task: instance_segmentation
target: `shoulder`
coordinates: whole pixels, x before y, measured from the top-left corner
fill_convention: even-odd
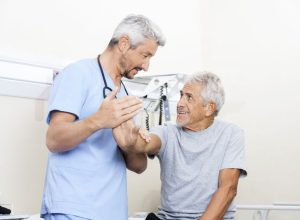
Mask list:
[[[180,132],[180,130],[183,130],[175,124],[171,123],[167,123],[167,124],[156,126],[152,128],[151,127],[151,131],[158,131],[170,133],[170,132],[175,133]]]
[[[244,131],[239,125],[229,122],[221,120],[217,120],[215,121],[216,125],[216,129],[221,129],[229,132],[238,133],[244,133]]]
[[[164,139],[166,140],[175,136],[179,133],[179,128],[174,124],[169,123],[164,125],[155,126],[150,129],[150,133],[157,135],[159,138]]]
[[[93,69],[95,69],[95,65],[96,61],[92,59],[83,59],[71,63],[61,70],[55,78],[55,81],[77,81],[82,82],[87,80],[91,77],[88,77],[94,72]]]
[[[83,71],[94,67],[95,63],[95,60],[93,59],[82,59],[77,61],[76,61],[69,64],[61,71],[63,72],[67,72],[71,71],[78,72],[85,72]]]

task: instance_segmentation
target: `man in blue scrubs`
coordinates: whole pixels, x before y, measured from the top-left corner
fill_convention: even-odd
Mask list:
[[[126,89],[121,81],[122,76],[131,79],[141,70],[147,71],[151,57],[155,55],[158,46],[164,46],[165,40],[161,31],[152,21],[141,15],[130,15],[123,19],[115,30],[107,48],[97,58],[81,60],[71,64],[61,71],[55,79],[50,96],[47,121],[49,125],[46,138],[47,146],[50,151],[48,161],[41,212],[43,218],[53,220],[77,219],[110,220],[128,220],[126,168],[138,173],[144,172],[147,165],[147,159],[144,153],[134,153],[122,152],[116,143],[112,134],[112,129],[135,116],[142,107],[142,102],[135,97],[128,95]]]

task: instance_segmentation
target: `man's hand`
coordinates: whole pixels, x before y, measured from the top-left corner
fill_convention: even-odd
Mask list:
[[[142,139],[144,139],[148,144],[151,140],[151,137],[149,132],[147,130],[140,128],[139,130],[139,134]]]
[[[139,111],[142,107],[142,101],[137,98],[133,96],[128,96],[117,99],[115,97],[118,91],[118,87],[116,87],[103,101],[100,107],[96,113],[92,115],[89,119],[98,129],[107,128],[113,128],[128,120],[133,118]]]
[[[117,127],[113,128],[113,135],[119,147],[125,152],[140,153],[153,154],[157,154],[159,151],[161,147],[161,141],[159,137],[157,135],[153,134],[149,134],[147,130],[141,129],[135,125],[132,119],[123,123]]]
[[[139,127],[135,126],[132,119],[124,122],[118,126],[114,128],[113,129],[113,135],[118,145],[122,150],[127,151],[128,149],[136,144],[139,134]]]
[[[140,128],[134,124],[133,120],[129,120],[114,128],[113,129],[113,135],[118,145],[122,150],[127,151],[134,147],[137,143],[139,137],[145,141],[145,142],[149,143],[151,139],[149,132],[141,128]]]
[[[143,152],[136,152],[136,147],[138,143],[138,139],[144,141],[140,138],[139,127],[135,126],[132,119],[131,119],[114,128],[113,129],[113,135],[118,145],[122,151],[126,164],[127,169],[137,173],[141,173],[146,169],[147,165],[147,157],[145,153]]]

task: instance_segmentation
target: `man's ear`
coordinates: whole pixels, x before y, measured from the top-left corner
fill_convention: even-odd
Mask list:
[[[119,39],[118,43],[118,47],[121,52],[122,53],[126,52],[130,47],[130,41],[128,36],[124,35],[125,36],[121,36]]]
[[[214,114],[216,110],[216,104],[213,102],[209,102],[206,106],[206,116],[210,116]]]

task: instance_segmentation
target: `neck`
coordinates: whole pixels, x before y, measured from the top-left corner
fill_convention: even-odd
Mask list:
[[[118,64],[118,58],[114,55],[113,50],[114,49],[106,49],[101,55],[99,58],[100,63],[104,71],[106,71],[109,75],[114,83],[114,84],[120,88],[121,80],[122,76],[117,64]]]
[[[212,125],[214,121],[214,117],[212,116],[213,117],[206,118],[202,120],[196,125],[190,125],[184,126],[184,129],[196,132],[198,132],[206,129]]]

